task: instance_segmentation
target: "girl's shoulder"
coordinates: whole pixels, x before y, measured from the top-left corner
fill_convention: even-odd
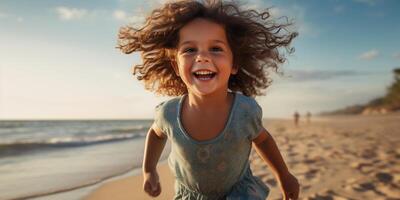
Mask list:
[[[236,126],[240,126],[244,127],[245,132],[248,139],[251,141],[255,139],[261,131],[263,126],[262,125],[262,115],[263,115],[261,106],[260,106],[254,98],[250,97],[240,94],[238,94],[237,97],[237,108],[235,112],[236,112],[235,121]]]
[[[160,128],[168,137],[170,134],[168,130],[172,127],[173,127],[173,124],[176,124],[178,105],[181,98],[182,97],[174,97],[174,98],[164,101],[158,104],[155,108],[154,122],[155,122],[159,129]]]
[[[255,113],[262,112],[261,107],[253,97],[246,96],[242,94],[238,93],[236,93],[236,95],[238,103],[238,107],[242,110],[246,112],[257,112]]]
[[[171,112],[171,110],[177,109],[178,104],[182,97],[183,96],[178,96],[180,97],[175,97],[167,100],[160,103],[156,106],[156,112],[160,112],[163,113],[167,112]]]
[[[176,114],[179,102],[182,97],[183,96],[178,96],[180,97],[175,97],[168,100],[164,101],[155,106],[156,117],[162,117],[167,118],[167,116],[168,116]]]

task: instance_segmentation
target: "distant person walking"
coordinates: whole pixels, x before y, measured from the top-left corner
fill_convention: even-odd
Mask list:
[[[308,111],[306,115],[307,123],[310,124],[311,120],[311,118],[312,114]]]
[[[293,117],[294,115],[294,120],[295,126],[298,126],[299,122],[300,115],[299,114],[296,110],[294,114]]]

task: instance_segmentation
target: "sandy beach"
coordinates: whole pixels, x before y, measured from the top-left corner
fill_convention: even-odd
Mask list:
[[[301,185],[300,199],[318,200],[332,199],[336,200],[353,199],[400,199],[400,150],[399,146],[400,138],[400,114],[396,114],[365,116],[339,116],[314,118],[309,125],[302,120],[299,127],[295,127],[291,120],[265,120],[264,125],[274,137],[292,173],[298,178]],[[171,199],[173,195],[173,177],[165,163],[158,166],[163,191],[159,197],[151,198],[142,191],[142,179],[141,175],[121,179],[105,183],[87,196],[86,200],[99,200],[166,199]],[[281,195],[276,182],[264,161],[263,162],[253,150],[250,156],[252,172],[271,188],[269,199],[282,199]]]

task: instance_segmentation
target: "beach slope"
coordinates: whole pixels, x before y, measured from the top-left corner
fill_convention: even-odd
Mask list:
[[[385,115],[361,116],[340,116],[313,118],[310,124],[302,121],[296,128],[291,120],[265,120],[264,125],[274,137],[292,173],[298,178],[301,185],[300,199],[387,199],[400,199],[400,147],[400,114],[389,114]],[[169,199],[173,198],[173,178],[166,164],[161,164],[159,168],[162,190],[161,196],[152,199],[142,191],[142,176],[124,178],[106,183],[88,196],[85,200],[96,200]],[[253,151],[250,157],[253,174],[261,178],[272,190],[268,199],[282,199],[277,183],[263,160]]]

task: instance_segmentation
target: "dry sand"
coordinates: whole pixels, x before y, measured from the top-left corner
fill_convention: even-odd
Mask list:
[[[265,121],[264,125],[274,137],[292,173],[298,178],[301,185],[300,199],[319,200],[370,199],[400,199],[400,150],[399,146],[400,138],[400,114],[392,114],[388,115],[324,117],[312,119],[311,125],[303,122],[296,128],[290,120],[277,120]],[[158,198],[150,198],[142,190],[142,176],[125,178],[107,183],[97,189],[85,199],[90,200],[120,200],[171,199],[173,195],[173,178],[167,166],[164,164],[159,166],[159,170],[163,192]],[[253,173],[262,179],[272,189],[268,199],[282,199],[281,195],[274,178],[266,165],[253,151],[250,158]]]

